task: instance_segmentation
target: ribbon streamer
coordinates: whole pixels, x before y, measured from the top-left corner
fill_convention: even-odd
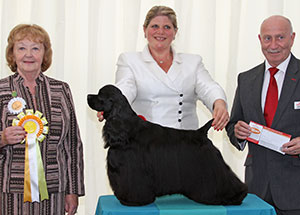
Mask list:
[[[44,171],[39,142],[42,142],[45,138],[44,134],[48,133],[48,126],[44,126],[48,123],[45,117],[41,118],[43,113],[36,111],[33,115],[33,110],[27,110],[25,115],[22,111],[18,116],[19,120],[15,119],[13,121],[13,126],[23,126],[27,133],[25,140],[25,159],[24,182],[24,202],[37,202],[41,201],[45,199],[49,199],[45,177],[45,173]]]

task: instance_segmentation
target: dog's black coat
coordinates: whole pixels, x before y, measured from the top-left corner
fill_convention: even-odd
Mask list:
[[[212,120],[198,130],[182,130],[165,127],[143,120],[137,116],[129,104],[126,98],[119,89],[112,85],[107,85],[100,89],[98,95],[88,95],[88,103],[91,108],[98,111],[104,111],[103,115],[106,120],[103,130],[103,135],[105,143],[105,148],[109,148],[107,158],[107,171],[110,183],[115,195],[122,204],[131,206],[148,204],[153,202],[157,196],[179,193],[197,202],[201,203],[217,205],[234,205],[241,204],[243,199],[247,194],[247,186],[239,180],[230,168],[224,161],[220,152],[207,137],[207,132],[211,126]]]

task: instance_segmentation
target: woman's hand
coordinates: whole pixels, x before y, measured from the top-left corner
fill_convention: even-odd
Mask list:
[[[98,121],[101,122],[104,120],[103,113],[104,112],[97,112]]]
[[[213,116],[214,120],[212,123],[212,127],[214,127],[214,129],[218,131],[223,129],[225,127],[229,120],[229,113],[228,113],[225,101],[221,99],[219,99],[215,101],[213,107]]]
[[[65,210],[67,213],[67,215],[75,215],[77,213],[78,201],[78,195],[74,194],[69,194],[65,196]]]
[[[12,126],[5,128],[2,133],[1,140],[1,147],[5,146],[6,145],[11,145],[20,143],[20,142],[26,137],[27,133],[23,127],[19,126]]]

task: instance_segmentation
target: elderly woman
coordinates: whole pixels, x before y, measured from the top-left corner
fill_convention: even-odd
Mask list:
[[[170,127],[185,129],[198,129],[198,120],[196,112],[196,101],[201,100],[212,113],[214,120],[212,125],[217,130],[222,130],[225,126],[229,117],[227,109],[225,93],[221,87],[212,79],[202,63],[202,58],[197,55],[177,53],[172,46],[172,42],[175,38],[178,29],[177,25],[176,14],[171,8],[163,6],[153,6],[147,14],[143,27],[145,36],[149,43],[142,52],[121,53],[117,63],[116,84],[127,98],[129,102],[137,113],[142,115],[149,121]],[[99,122],[103,120],[102,113],[98,113]]]
[[[8,65],[14,74],[6,78],[0,80],[0,138],[0,210],[3,215],[10,214],[51,214],[56,215],[65,214],[65,210],[70,215],[75,214],[78,206],[78,196],[84,196],[83,167],[83,150],[70,89],[67,83],[45,76],[43,72],[47,70],[51,64],[52,58],[52,52],[50,40],[46,31],[38,25],[30,25],[22,24],[17,26],[9,33],[6,55]]]

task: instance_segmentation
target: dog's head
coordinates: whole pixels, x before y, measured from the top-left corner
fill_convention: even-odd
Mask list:
[[[106,85],[99,90],[98,94],[89,94],[87,97],[88,104],[92,109],[97,111],[99,112],[103,111],[103,115],[104,119],[115,116],[121,111],[124,106],[125,105],[129,106],[129,105],[126,98],[118,88],[113,85]]]

